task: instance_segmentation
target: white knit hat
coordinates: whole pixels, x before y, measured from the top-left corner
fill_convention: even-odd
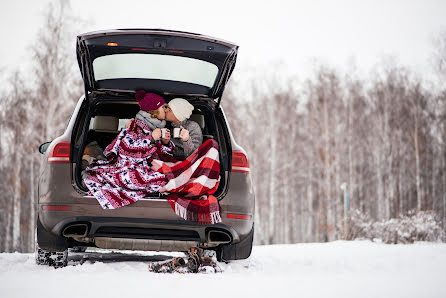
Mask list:
[[[170,108],[176,117],[179,121],[183,121],[187,119],[191,116],[193,109],[194,111],[194,106],[191,104],[186,100],[182,98],[173,98],[168,104]]]

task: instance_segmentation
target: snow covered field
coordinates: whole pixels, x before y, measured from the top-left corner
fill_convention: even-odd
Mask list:
[[[34,265],[34,254],[4,253],[0,254],[0,297],[104,297],[240,297],[343,297],[372,297],[376,298],[417,297],[446,297],[446,244],[432,243],[418,243],[411,245],[390,245],[361,241],[338,241],[327,243],[314,243],[287,245],[255,246],[250,261],[239,261],[228,264],[218,263],[223,272],[215,274],[158,274],[149,272],[147,268],[148,261],[157,260],[161,256],[182,254],[150,253],[144,252],[115,252],[100,250],[87,254],[76,254],[71,257],[68,267],[59,269]]]

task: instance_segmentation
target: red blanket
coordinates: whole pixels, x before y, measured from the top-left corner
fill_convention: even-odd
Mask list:
[[[220,222],[219,205],[217,199],[211,195],[218,188],[220,167],[219,163],[218,144],[213,140],[209,140],[202,144],[193,154],[183,161],[177,161],[170,154],[172,147],[167,147],[157,143],[151,143],[151,131],[144,123],[138,120],[134,120],[128,129],[123,130],[117,137],[105,150],[106,161],[99,160],[86,168],[87,176],[84,181],[89,190],[89,193],[95,197],[104,209],[113,209],[125,206],[145,197],[150,193],[159,192],[168,194],[167,198],[176,214],[187,220],[195,221],[204,224],[211,224]]]
[[[217,190],[220,178],[220,170],[218,146],[215,140],[207,140],[190,156],[186,160],[179,162],[175,162],[167,160],[157,159],[152,159],[152,169],[164,174],[168,182],[159,191],[170,193],[168,199],[176,214],[187,220],[196,221],[200,223],[216,223],[221,222],[218,200],[212,195]]]

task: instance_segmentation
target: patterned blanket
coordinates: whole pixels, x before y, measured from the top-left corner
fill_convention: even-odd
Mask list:
[[[218,145],[214,140],[209,140],[202,144],[193,154],[183,161],[177,161],[171,155],[173,146],[165,146],[157,142],[153,143],[150,128],[142,121],[134,120],[128,129],[124,129],[104,151],[107,161],[99,160],[89,165],[86,170],[87,175],[84,181],[91,195],[95,197],[104,209],[113,209],[128,205],[135,202],[151,193],[158,192],[167,194],[167,199],[177,215],[185,219],[205,224],[217,223],[221,221],[218,200],[211,194],[216,191],[220,178],[219,174],[220,168],[219,162]]]

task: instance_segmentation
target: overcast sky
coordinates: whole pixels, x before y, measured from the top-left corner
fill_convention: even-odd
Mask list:
[[[385,56],[395,56],[401,64],[407,66],[422,74],[430,72],[428,61],[433,51],[432,39],[439,32],[446,29],[446,0],[332,0],[250,1],[238,0],[212,1],[174,0],[148,1],[77,0],[71,2],[72,12],[90,22],[81,30],[90,31],[114,28],[163,28],[194,32],[214,36],[234,42],[240,46],[237,68],[239,72],[254,66],[263,66],[267,72],[272,61],[275,65],[281,62],[282,67],[299,74],[310,67],[314,59],[335,66],[345,66],[354,61],[360,69],[368,71]],[[36,42],[35,35],[38,29],[43,26],[43,13],[50,0],[1,0],[0,9],[0,19],[2,43],[0,50],[0,68],[7,72],[17,65],[31,60],[29,48],[32,42]],[[75,39],[73,34],[73,52]]]

